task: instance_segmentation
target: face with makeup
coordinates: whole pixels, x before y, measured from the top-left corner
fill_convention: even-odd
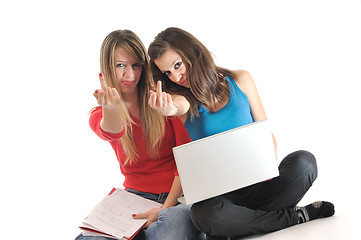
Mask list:
[[[122,47],[117,47],[114,52],[114,58],[116,78],[116,83],[123,94],[130,93],[137,89],[136,87],[139,81],[142,71],[142,65],[136,60],[137,59]]]
[[[186,65],[184,63],[180,55],[175,51],[171,48],[168,48],[160,57],[160,58],[154,60],[154,62],[161,72],[166,75],[173,82],[181,86],[188,88],[190,87],[188,77]]]

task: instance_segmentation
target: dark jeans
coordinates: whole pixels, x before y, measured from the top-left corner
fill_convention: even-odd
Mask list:
[[[315,157],[310,153],[306,151],[297,151],[286,156],[280,164],[279,169],[280,175],[274,179],[256,184],[216,197],[193,204],[191,211],[191,219],[198,230],[205,232],[210,239],[217,236],[225,237],[228,236],[234,236],[241,237],[253,234],[264,233],[279,230],[297,224],[298,220],[298,213],[292,208],[300,201],[317,177],[317,166]]]

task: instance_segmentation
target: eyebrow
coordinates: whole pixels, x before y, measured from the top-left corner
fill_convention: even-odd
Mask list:
[[[133,63],[131,61],[121,60],[115,60],[115,63],[122,63],[127,64],[131,63],[132,65],[135,64],[142,64],[140,62],[136,61]]]
[[[181,60],[181,59],[179,56],[171,65],[170,63],[170,68],[171,68],[175,65],[177,61]],[[161,71],[163,74],[169,71],[170,70],[164,70],[166,71]]]

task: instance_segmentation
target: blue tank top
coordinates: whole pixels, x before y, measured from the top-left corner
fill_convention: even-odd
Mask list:
[[[217,111],[213,113],[207,110],[204,106],[200,106],[198,110],[199,114],[199,117],[194,117],[191,121],[189,113],[185,124],[185,126],[190,136],[193,141],[202,138],[222,132],[238,127],[252,123],[253,121],[249,104],[248,98],[241,90],[236,83],[234,79],[230,79],[229,77],[226,77],[229,86],[230,94],[228,103],[224,107]]]

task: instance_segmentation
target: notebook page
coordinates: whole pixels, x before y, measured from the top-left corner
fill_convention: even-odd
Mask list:
[[[83,221],[83,226],[86,227],[92,226],[96,230],[109,234],[118,238],[122,238],[123,236],[130,237],[141,228],[146,223],[146,219],[133,219],[131,214],[144,212],[154,208],[160,208],[161,204],[155,202],[133,194],[121,189],[117,189],[116,191],[102,200],[90,213]]]

